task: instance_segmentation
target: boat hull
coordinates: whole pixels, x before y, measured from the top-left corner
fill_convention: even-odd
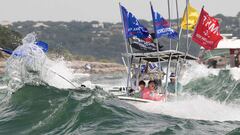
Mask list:
[[[134,103],[146,103],[161,102],[166,102],[166,98],[165,97],[160,100],[156,101],[145,99],[138,98],[126,96],[118,96],[119,99],[123,101]]]

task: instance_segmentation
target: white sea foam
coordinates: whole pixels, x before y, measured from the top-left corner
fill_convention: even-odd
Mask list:
[[[187,68],[182,77],[180,80],[180,82],[184,85],[190,82],[190,81],[205,77],[208,77],[210,75],[218,75],[220,70],[223,70],[221,69],[207,68],[207,66],[202,64],[199,64],[195,62],[191,62],[191,66],[187,67]],[[226,70],[230,70],[231,76],[232,74],[233,79],[238,80],[240,80],[240,68],[234,67],[235,68],[229,67],[227,67]]]
[[[141,110],[146,111],[151,113],[155,113],[173,116],[174,117],[190,119],[202,120],[219,121],[240,121],[240,110],[239,106],[228,105],[220,103],[219,102],[208,99],[202,96],[186,96],[184,97],[178,97],[178,99],[173,101],[162,103],[164,102],[144,103],[134,104],[134,107],[135,106]]]
[[[234,67],[236,68],[232,68],[231,67],[230,72],[235,80],[240,80],[240,68]]]
[[[191,81],[195,80],[200,78],[207,77],[212,74],[213,75],[218,75],[218,74],[220,70],[220,69],[207,68],[207,66],[202,64],[198,64],[197,62],[190,62],[191,66],[187,67],[187,68],[184,73],[181,79],[180,78],[180,82],[184,85],[185,85]]]

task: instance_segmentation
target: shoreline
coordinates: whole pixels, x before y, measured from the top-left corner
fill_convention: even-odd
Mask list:
[[[98,61],[93,62],[77,60],[73,60],[71,61],[66,61],[66,63],[67,67],[73,70],[73,73],[86,73],[95,74],[112,73],[120,73],[127,72],[124,70],[126,70],[124,66],[120,64],[116,63],[112,63],[96,62]],[[5,62],[7,61],[4,59],[0,59],[0,74],[4,74]],[[90,69],[86,67],[86,65],[90,65]]]
[[[112,63],[96,62],[83,61],[77,60],[71,60],[73,61],[69,61],[68,60],[67,65],[69,68],[74,70],[74,73],[90,73],[97,74],[106,73],[121,72],[125,72],[125,67],[123,65],[116,63]],[[90,65],[91,69],[89,69],[85,66],[88,65]]]

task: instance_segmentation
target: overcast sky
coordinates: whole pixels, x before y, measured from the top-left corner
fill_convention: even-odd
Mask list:
[[[149,3],[150,0],[0,0],[0,21],[4,20],[13,21],[19,21],[32,20],[43,21],[47,20],[56,21],[69,21],[73,20],[84,21],[88,21],[97,20],[103,22],[116,22],[120,21],[119,5],[117,4],[120,2],[130,11],[137,16],[137,18],[150,20],[151,18]],[[240,0],[190,0],[191,5],[198,9],[200,11],[202,5],[205,5],[205,9],[209,12],[210,15],[214,15],[220,13],[229,16],[235,16],[240,10]],[[167,0],[151,0],[154,6],[155,10],[159,11],[166,18],[168,18],[167,5]],[[179,10],[181,17],[182,15],[186,0],[178,0],[179,6]],[[176,19],[175,0],[170,0],[171,4],[172,17]]]

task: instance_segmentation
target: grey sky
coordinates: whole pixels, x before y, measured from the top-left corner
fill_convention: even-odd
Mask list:
[[[130,11],[137,16],[137,18],[150,20],[151,18],[149,3],[150,0],[0,0],[0,21],[5,20],[14,21],[37,20],[65,21],[77,20],[82,21],[88,21],[97,20],[107,22],[116,22],[120,21],[120,16],[118,4],[120,2]],[[210,15],[214,15],[220,13],[230,16],[235,16],[240,10],[240,0],[190,0],[191,5],[198,9],[200,11],[202,5],[204,4],[206,9]],[[167,5],[167,0],[151,0],[154,6],[155,10],[159,11],[166,18],[168,18]],[[180,15],[182,15],[186,0],[178,0],[180,11]],[[172,17],[175,18],[176,16],[175,4],[175,0],[170,0],[172,4],[171,8],[172,10]]]

